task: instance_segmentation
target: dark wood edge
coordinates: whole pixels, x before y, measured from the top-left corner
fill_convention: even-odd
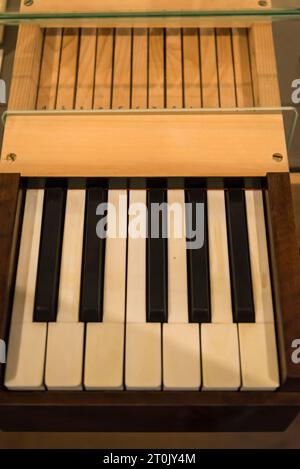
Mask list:
[[[22,217],[22,208],[23,202],[22,191],[20,188],[20,179],[19,175],[15,174],[10,175],[0,174],[0,338],[7,343],[8,330],[10,322],[10,314],[16,263],[15,262],[16,258],[15,254],[18,248],[18,244],[20,229],[20,221]],[[0,365],[0,389],[3,389],[3,373],[4,365]]]
[[[278,391],[273,392],[261,391],[247,392],[225,391],[200,392],[190,391],[93,391],[89,392],[71,391],[30,391],[26,392],[8,391],[0,392],[0,406],[20,406],[29,407],[33,405],[40,407],[49,407],[56,409],[63,407],[85,406],[100,407],[112,406],[118,408],[130,406],[137,407],[141,407],[146,405],[152,407],[172,407],[176,406],[203,407],[222,407],[227,406],[234,407],[238,406],[253,407],[287,407],[287,406],[296,408],[300,410],[300,392]]]
[[[8,392],[0,393],[0,429],[4,431],[68,431],[143,432],[216,431],[224,432],[231,431],[284,431],[297,416],[300,406],[300,393],[264,393],[220,392],[125,392],[120,392],[91,392],[87,393],[73,392],[30,392],[26,393]]]
[[[274,298],[276,314],[277,334],[279,349],[279,355],[281,367],[281,389],[288,390],[300,391],[300,364],[293,362],[292,357],[295,350],[292,345],[295,339],[300,339],[300,262],[294,215],[290,176],[288,173],[267,174],[266,206],[268,221],[270,251],[272,260],[272,270]]]

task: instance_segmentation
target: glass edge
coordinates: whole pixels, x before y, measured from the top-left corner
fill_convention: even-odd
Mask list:
[[[60,19],[84,20],[88,19],[92,20],[111,19],[136,19],[159,18],[165,19],[168,18],[230,18],[234,19],[243,18],[259,19],[263,18],[268,19],[279,19],[300,18],[300,4],[298,8],[258,10],[209,10],[169,11],[133,12],[129,11],[111,12],[70,12],[52,13],[54,12],[38,13],[10,12],[0,12],[0,23],[13,24],[20,22],[33,21],[61,20]]]

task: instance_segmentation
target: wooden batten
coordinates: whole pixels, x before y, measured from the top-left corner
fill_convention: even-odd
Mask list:
[[[135,113],[113,114],[109,113],[89,115],[46,115],[8,116],[0,166],[0,172],[19,172],[23,176],[84,176],[123,177],[222,176],[265,176],[269,172],[288,172],[288,162],[281,114],[213,114]],[[276,152],[282,155],[281,162],[273,157]],[[11,160],[10,154],[15,154],[15,161]],[[220,130],[216,139],[216,128]]]
[[[281,105],[276,59],[272,28],[272,23],[268,24],[257,24],[249,29],[249,40],[251,60],[254,95],[255,106],[260,107],[277,107]]]
[[[38,86],[43,40],[43,33],[39,26],[20,26],[18,36],[12,79],[8,108],[10,110],[22,110],[33,109],[35,108]]]
[[[270,248],[272,259],[272,270],[277,322],[277,337],[279,348],[279,355],[281,367],[281,389],[300,391],[300,366],[292,359],[294,350],[293,341],[300,338],[300,260],[297,240],[291,189],[290,176],[286,174],[268,174],[267,179],[267,195],[266,200],[269,231]]]

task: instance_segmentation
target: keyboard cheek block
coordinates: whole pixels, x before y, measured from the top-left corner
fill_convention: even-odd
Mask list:
[[[0,423],[2,431],[170,431],[170,420],[174,431],[282,431],[292,422],[300,409],[300,367],[297,363],[297,341],[300,337],[300,265],[294,220],[289,173],[267,174],[262,190],[228,188],[224,190],[138,190],[101,191],[77,189],[25,189],[25,181],[17,174],[0,174],[0,339],[8,344],[7,363],[0,366]],[[192,272],[200,272],[196,277],[203,280],[197,254],[190,261],[184,251],[184,241],[170,237],[165,241],[164,254],[160,255],[162,238],[150,246],[139,239],[107,239],[96,252],[100,263],[95,264],[95,279],[100,279],[101,307],[91,319],[79,313],[84,298],[79,294],[83,286],[80,277],[88,274],[85,241],[93,232],[83,221],[88,220],[90,203],[115,202],[122,196],[126,207],[133,203],[160,199],[168,204],[197,200],[204,201],[206,233],[205,279],[209,286],[208,305],[211,315],[198,318],[188,300],[189,292],[198,287]],[[152,269],[164,269],[161,317],[150,316],[153,294]],[[270,272],[269,295],[261,295],[259,267]],[[51,265],[51,280],[44,291],[39,286],[43,275],[50,275],[45,267]],[[73,296],[62,295],[61,286],[75,281]],[[85,366],[80,360],[84,341],[89,341]],[[78,356],[79,366],[71,371],[65,365]],[[63,371],[60,378],[47,363],[52,361]],[[47,259],[44,247],[52,242],[52,257]],[[26,301],[17,288],[25,282]],[[41,317],[43,303],[48,306],[47,317]],[[22,322],[16,313],[24,303]],[[223,234],[216,243],[217,231],[221,225]],[[114,271],[115,258],[123,267]],[[248,296],[239,296],[241,289],[248,289]],[[218,288],[218,274],[222,276],[222,289]],[[51,236],[45,232],[47,224],[52,227]],[[176,275],[180,276],[180,289],[176,287]],[[150,253],[158,264],[151,265]],[[124,291],[124,301],[117,295]],[[266,343],[270,354],[264,355]],[[68,274],[77,271],[76,279]],[[237,218],[243,228],[237,229]],[[101,374],[96,362],[104,368]],[[235,249],[238,242],[241,247],[240,252]],[[48,333],[48,348],[44,346]],[[23,252],[27,261],[22,264]]]

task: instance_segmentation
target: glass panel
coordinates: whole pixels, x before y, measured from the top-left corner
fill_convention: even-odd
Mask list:
[[[273,34],[275,46],[275,50],[277,63],[278,77],[280,88],[282,105],[295,107],[300,113],[300,78],[299,55],[298,39],[300,24],[296,21],[287,21],[285,22],[276,22],[273,26]],[[292,170],[300,171],[300,121],[298,120],[296,131],[289,154],[290,164]],[[286,128],[290,126],[290,118],[292,117],[285,114],[285,120]]]
[[[246,19],[251,21],[272,20],[282,20],[290,18],[300,18],[300,0],[185,0],[88,0],[33,0],[0,0],[0,23],[15,24],[22,22],[35,22],[39,24],[60,23],[65,24],[69,22],[82,25],[87,24],[101,24],[111,22],[118,24],[124,22],[133,24],[147,20],[148,24],[163,20],[167,25],[174,20],[177,24],[186,23],[190,20],[206,20],[213,19],[221,22],[225,19],[234,19],[238,22],[242,22]]]

